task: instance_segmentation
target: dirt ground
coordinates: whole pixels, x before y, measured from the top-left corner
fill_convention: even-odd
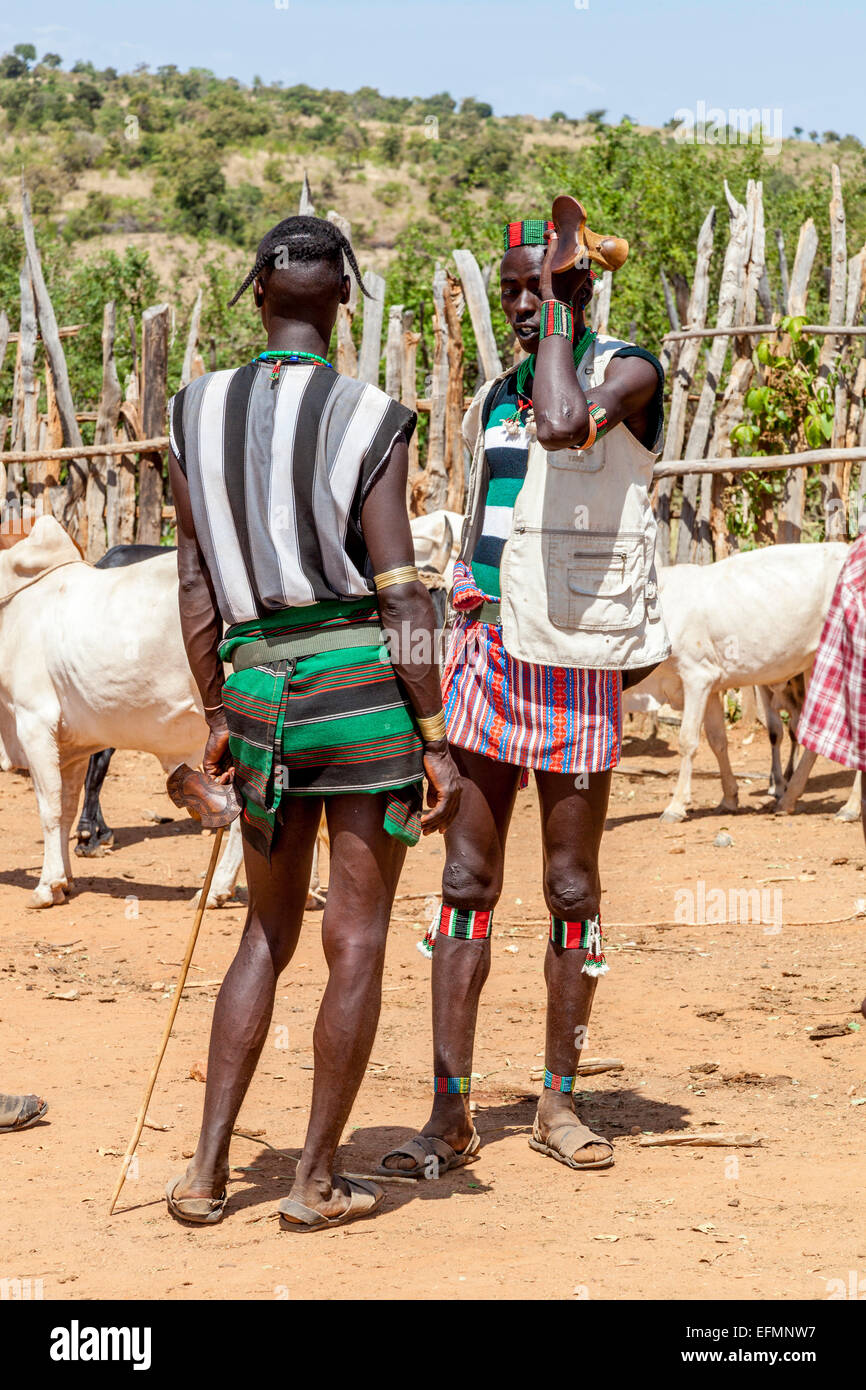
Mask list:
[[[3,1090],[37,1090],[51,1102],[45,1124],[1,1142],[0,1278],[41,1280],[44,1298],[510,1298],[824,1298],[866,1275],[866,1237],[861,1216],[866,1091],[866,1027],[857,1008],[866,986],[860,895],[866,896],[866,856],[859,825],[834,821],[852,777],[820,759],[797,816],[780,820],[765,813],[769,749],[764,733],[732,729],[732,759],[740,779],[741,814],[714,813],[720,793],[707,748],[699,755],[694,814],[680,827],[658,823],[677,768],[675,730],[664,727],[654,744],[630,737],[613,789],[602,858],[609,975],[600,982],[586,1057],[620,1058],[623,1069],[588,1078],[579,1101],[584,1118],[615,1143],[615,1168],[581,1176],[531,1151],[527,1144],[543,1056],[542,966],[546,935],[534,790],[520,794],[502,898],[494,923],[494,965],[482,1005],[473,1092],[482,1161],[438,1182],[388,1183],[385,1207],[375,1219],[299,1242],[273,1219],[302,1141],[311,1087],[311,1030],[325,975],[316,913],[309,913],[297,958],[279,987],[272,1032],[244,1110],[233,1147],[229,1215],[219,1228],[187,1230],[167,1217],[162,1192],[194,1146],[204,1090],[189,1068],[205,1057],[213,999],[243,924],[242,902],[208,914],[140,1148],[138,1173],[128,1181],[118,1212],[107,1218],[110,1196],[166,1016],[210,842],[169,804],[156,760],[130,753],[116,757],[103,804],[117,839],[111,856],[78,862],[81,875],[69,904],[42,912],[27,910],[41,857],[40,829],[29,779],[13,772],[0,776],[0,1026]],[[443,848],[437,838],[410,853],[399,890],[387,959],[381,1022],[372,1060],[338,1158],[342,1171],[364,1172],[427,1117],[430,1090],[429,965],[416,948],[438,890]],[[759,1137],[760,1147],[647,1147],[645,1136],[712,1132]],[[764,925],[735,897],[732,888],[764,891]],[[843,1035],[812,1042],[810,1027],[848,1024]],[[713,845],[724,828],[734,844]]]

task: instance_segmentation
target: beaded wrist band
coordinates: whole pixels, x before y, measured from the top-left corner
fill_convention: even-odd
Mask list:
[[[595,422],[597,429],[597,434],[600,435],[608,429],[608,419],[605,407],[588,399],[588,407],[591,419]]]
[[[550,300],[542,302],[540,320],[540,339],[555,336],[563,336],[574,342],[574,320],[571,308],[566,304],[557,300]]]
[[[417,581],[418,577],[417,567],[413,565],[405,565],[374,576],[373,582],[377,592],[393,586]]]

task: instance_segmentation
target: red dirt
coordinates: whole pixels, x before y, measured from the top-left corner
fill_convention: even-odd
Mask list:
[[[610,973],[600,984],[586,1056],[619,1057],[625,1069],[587,1079],[583,1117],[615,1143],[616,1167],[581,1176],[532,1152],[527,1144],[543,1044],[542,971],[545,932],[534,791],[520,794],[495,934],[494,964],[480,1018],[474,1093],[482,1161],[437,1183],[388,1184],[385,1208],[374,1219],[297,1244],[273,1219],[277,1200],[290,1190],[292,1163],[255,1139],[235,1138],[228,1218],[217,1229],[187,1230],[168,1219],[161,1193],[195,1143],[203,1092],[189,1068],[206,1055],[212,1001],[243,922],[241,904],[207,914],[185,997],[150,1111],[139,1154],[139,1168],[110,1220],[108,1203],[168,1008],[167,988],[178,972],[210,843],[185,821],[156,827],[143,812],[173,814],[156,761],[129,753],[116,757],[103,802],[118,843],[110,857],[81,862],[77,891],[67,905],[39,913],[26,909],[41,857],[41,836],[30,781],[14,772],[0,778],[0,1033],[4,1042],[3,1090],[37,1090],[51,1102],[46,1124],[1,1140],[0,1277],[42,1279],[45,1298],[529,1297],[534,1298],[827,1298],[828,1281],[866,1273],[866,1238],[859,1220],[866,1085],[865,1027],[815,1043],[806,1034],[812,1025],[857,1022],[866,976],[856,898],[866,895],[866,857],[859,825],[834,822],[851,778],[821,760],[796,817],[782,820],[762,814],[770,749],[762,732],[745,743],[740,725],[731,734],[733,765],[756,779],[740,783],[743,813],[715,815],[719,788],[706,747],[698,758],[697,810],[682,827],[658,824],[677,764],[673,744],[629,742],[614,786],[603,850],[604,908]],[[390,937],[381,1022],[371,1065],[338,1156],[343,1171],[363,1172],[426,1117],[430,1093],[429,966],[415,948],[439,887],[442,842],[426,840],[406,861]],[[316,914],[310,913],[297,957],[279,990],[272,1032],[240,1124],[294,1157],[303,1138],[311,1084],[311,1029],[325,975]],[[661,928],[677,916],[677,890],[757,888],[782,893],[782,931],[772,935],[754,921]],[[640,1134],[712,1129],[762,1136],[756,1148],[641,1148]],[[734,837],[730,849],[712,845],[722,826]]]

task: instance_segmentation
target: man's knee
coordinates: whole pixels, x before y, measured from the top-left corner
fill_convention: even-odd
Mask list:
[[[600,895],[597,872],[588,865],[550,861],[545,872],[545,898],[549,909],[554,916],[566,921],[582,921],[596,916],[600,906]]]
[[[501,893],[502,881],[501,864],[492,865],[465,857],[458,860],[448,860],[443,873],[443,900],[446,904],[464,911],[478,910],[489,912],[495,907]]]

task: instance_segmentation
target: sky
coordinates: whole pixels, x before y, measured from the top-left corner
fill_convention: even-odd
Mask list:
[[[789,136],[795,127],[866,136],[862,89],[863,54],[866,50],[866,4],[861,0],[826,0],[819,6],[799,0],[529,0],[199,0],[152,0],[134,5],[118,0],[40,0],[38,5],[6,0],[0,25],[0,49],[24,41],[61,54],[66,67],[80,57],[125,71],[140,63],[206,67],[223,76],[350,90],[369,85],[388,95],[428,95],[442,91],[491,103],[496,114],[577,115],[604,107],[612,120],[627,114],[641,123],[660,125],[680,110],[757,108],[771,112],[771,125]]]

